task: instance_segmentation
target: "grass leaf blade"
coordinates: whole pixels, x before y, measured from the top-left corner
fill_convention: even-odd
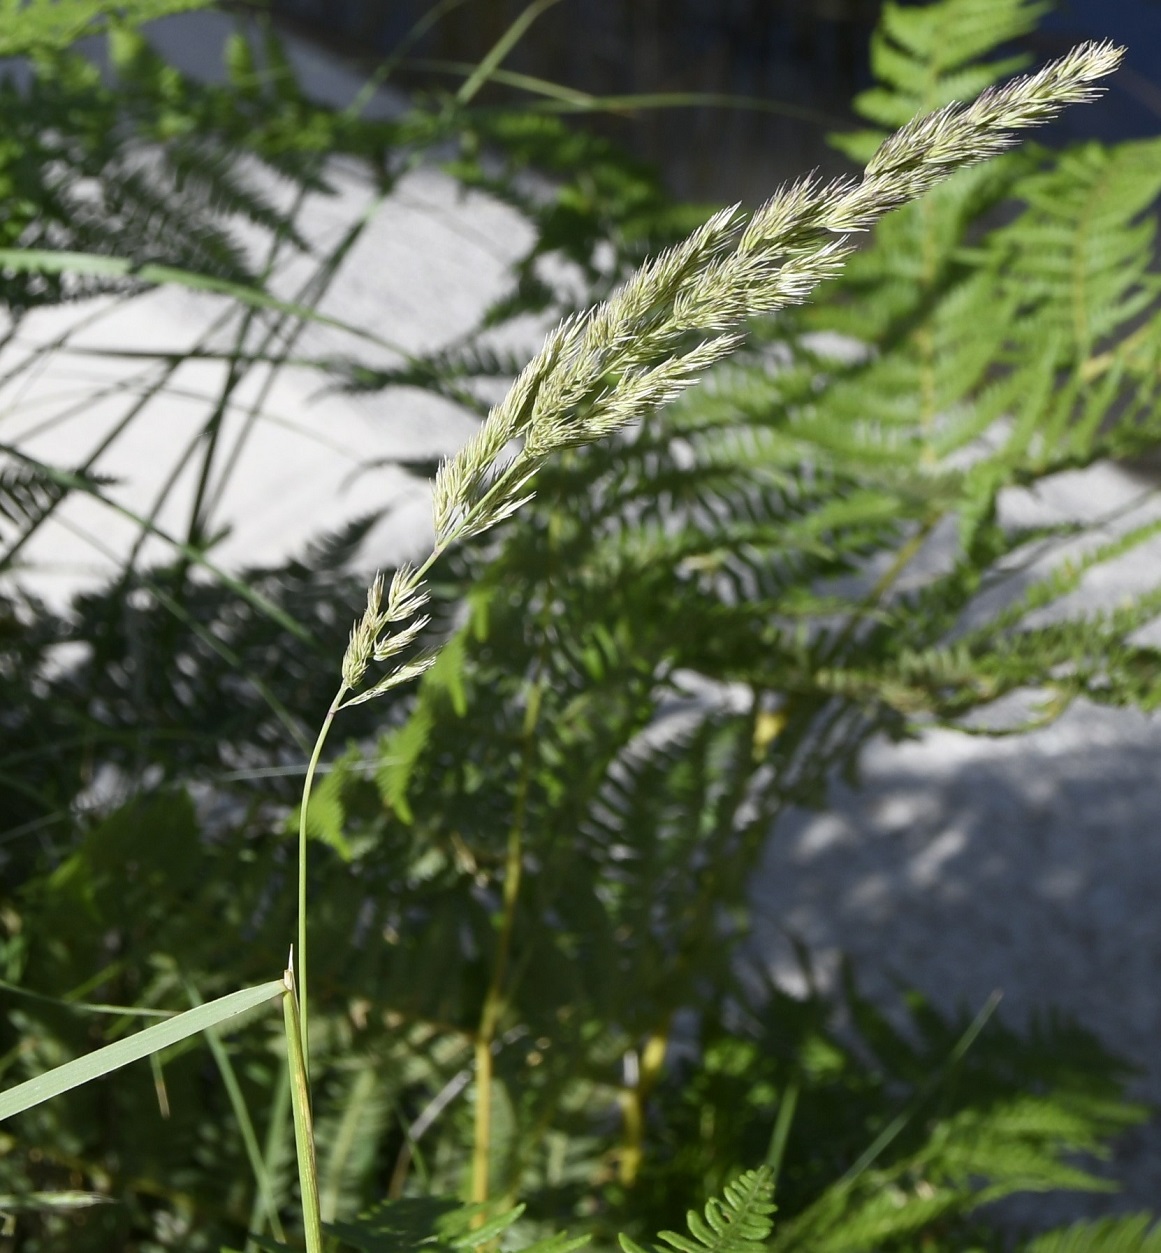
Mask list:
[[[327,326],[383,348],[398,351],[398,346],[365,329],[322,313],[305,305],[281,300],[256,287],[170,266],[152,263],[140,264],[128,259],[66,250],[0,248],[0,270],[9,272],[54,274],[73,273],[89,277],[131,279],[154,286],[169,285],[232,299],[244,306],[290,315],[305,321]]]
[[[286,990],[283,981],[278,980],[243,989],[180,1014],[166,1021],[76,1059],[0,1094],[0,1119],[7,1118],[37,1105],[209,1028],[215,1027],[282,994]]]

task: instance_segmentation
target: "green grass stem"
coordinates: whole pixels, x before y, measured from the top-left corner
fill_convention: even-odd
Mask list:
[[[308,1076],[302,1044],[302,1025],[299,1019],[299,1006],[293,966],[287,968],[282,986],[285,1025],[301,1197],[300,1198],[307,1253],[322,1253],[321,1209]]]
[[[347,686],[341,685],[332,702],[318,734],[308,765],[304,783],[299,818],[298,845],[297,924],[297,1015],[304,1069],[309,1079],[308,1009],[307,1000],[307,880],[308,810],[315,774],[330,728],[339,709]]]

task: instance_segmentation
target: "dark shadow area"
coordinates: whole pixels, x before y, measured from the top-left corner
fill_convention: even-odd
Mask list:
[[[792,815],[777,831],[754,889],[756,942],[782,979],[800,978],[791,937],[806,944],[826,978],[836,978],[840,953],[853,960],[866,994],[886,1006],[902,986],[915,986],[943,1008],[978,1009],[995,989],[1003,992],[1002,1016],[1016,1026],[1056,1008],[1084,1024],[1142,1072],[1136,1093],[1153,1104],[1161,1098],[1156,1042],[1161,1033],[1161,933],[1155,923],[1161,888],[1161,833],[1156,820],[1156,762],[1161,751],[1161,722],[1139,713],[1078,705],[1054,726],[1020,739],[985,739],[941,731],[905,745],[873,744],[865,757],[860,790],[836,784],[827,813]],[[1161,1184],[1161,1130],[1155,1124],[1124,1139],[1110,1170],[1127,1185],[1121,1197],[1066,1202],[1091,1213],[1152,1205]]]

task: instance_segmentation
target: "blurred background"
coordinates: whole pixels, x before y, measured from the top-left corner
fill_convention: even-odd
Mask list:
[[[826,132],[852,126],[851,97],[870,84],[868,47],[882,0],[561,0],[544,11],[504,63],[507,70],[598,96],[657,95],[669,100],[587,122],[659,168],[672,192],[687,200],[760,200],[780,181],[812,166],[840,169],[840,160],[825,144]],[[1157,0],[1066,0],[1046,14],[1035,33],[1018,42],[1040,62],[1085,39],[1110,38],[1127,46],[1129,55],[1106,100],[1094,109],[1069,111],[1056,127],[1056,140],[1093,136],[1108,140],[1152,134],[1161,115],[1161,2]],[[338,52],[369,72],[430,7],[420,0],[275,0],[273,11],[291,28]],[[475,65],[525,7],[519,0],[487,0],[439,23],[417,44],[411,84],[444,74],[450,87],[466,66]],[[679,104],[677,98],[688,94],[743,97],[746,106]]]

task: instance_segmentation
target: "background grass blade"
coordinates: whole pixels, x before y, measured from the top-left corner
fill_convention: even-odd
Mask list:
[[[216,1029],[208,1029],[206,1033],[206,1040],[217,1065],[233,1111],[255,1182],[257,1194],[265,1208],[266,1217],[275,1238],[280,1244],[285,1242],[271,1176],[259,1145],[252,1117],[228,1051]],[[195,1007],[204,1004],[198,991],[188,978],[185,982],[187,994]]]
[[[456,102],[461,105],[468,104],[489,79],[537,18],[556,4],[559,0],[534,0],[519,15],[481,61],[456,94]]]
[[[324,314],[310,307],[280,300],[264,291],[244,284],[164,265],[138,263],[122,258],[62,250],[0,249],[0,270],[49,274],[72,273],[88,277],[131,279],[154,286],[170,285],[230,298],[242,305],[288,314],[342,331],[360,340],[398,352],[398,346],[363,328]]]
[[[172,546],[176,552],[202,568],[290,633],[307,644],[313,643],[312,637],[302,625],[267,598],[255,592],[243,582],[208,560],[200,547],[183,542],[154,524],[147,518],[125,507],[101,491],[87,478],[62,470],[30,456],[14,445],[0,443],[0,452],[35,469],[47,478],[71,490],[82,492],[92,497],[108,508],[135,523],[140,529]]]
[[[93,1080],[209,1028],[218,1026],[238,1015],[273,999],[286,990],[282,979],[240,990],[180,1014],[169,1020],[74,1060],[0,1094],[0,1119],[7,1118]]]

